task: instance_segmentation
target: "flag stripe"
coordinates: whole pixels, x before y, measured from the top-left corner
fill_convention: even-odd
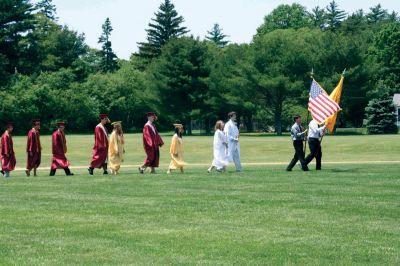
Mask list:
[[[320,123],[322,121],[324,121],[324,119],[322,118],[314,112],[311,111],[312,117],[313,119]]]
[[[319,97],[318,98],[317,97],[313,103],[318,106],[318,107],[322,113],[323,113],[327,116],[334,111],[332,110],[331,110],[329,106],[327,106],[325,102]]]
[[[322,113],[327,116],[334,112],[333,110],[330,110],[322,100],[318,99],[318,100],[313,102],[314,104],[318,106]]]
[[[327,94],[323,94],[322,96],[333,109],[335,112],[339,109],[341,108],[330,98],[330,96],[329,98]]]
[[[312,115],[313,119],[320,123],[324,122],[327,118],[331,116],[341,109],[340,108],[339,105],[330,98],[329,98],[327,94],[314,79],[310,89],[310,96],[308,105],[308,109]]]
[[[310,103],[311,108],[309,110],[311,111],[312,115],[317,116],[319,120],[324,120],[325,115],[320,112],[313,104],[314,103]]]
[[[324,96],[320,96],[319,98],[318,96],[318,103],[320,103],[323,107],[324,105],[324,109],[325,109],[330,113],[334,113],[336,109],[336,108],[329,104],[329,100],[328,102],[327,100],[322,97]]]
[[[311,105],[313,110],[316,112],[317,112],[323,116],[328,116],[329,114],[330,113],[326,112],[322,106],[317,103],[319,102],[313,101],[309,103],[311,104],[309,105]]]

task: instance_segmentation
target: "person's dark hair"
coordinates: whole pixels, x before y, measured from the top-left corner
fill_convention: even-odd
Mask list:
[[[179,138],[182,138],[182,133],[180,132],[180,128],[176,127],[178,128],[175,128],[175,132]]]
[[[300,115],[296,115],[293,117],[293,121],[296,122],[297,119],[302,117]]]
[[[233,111],[228,113],[228,117],[230,118],[237,113]]]

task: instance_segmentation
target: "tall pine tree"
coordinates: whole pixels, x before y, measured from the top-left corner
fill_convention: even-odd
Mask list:
[[[396,123],[396,118],[394,105],[392,97],[387,94],[380,98],[371,100],[368,105],[365,109],[366,115],[366,123],[369,134],[384,134],[397,133],[398,129]]]
[[[185,21],[183,17],[178,15],[177,10],[176,12],[175,7],[170,0],[165,0],[160,6],[158,12],[155,13],[155,18],[153,18],[151,23],[148,24],[149,28],[146,30],[147,34],[147,42],[143,42],[139,43],[139,56],[143,58],[147,62],[151,61],[152,58],[158,57],[161,53],[161,49],[170,39],[179,37],[189,32],[188,31],[187,28],[180,25]]]
[[[26,71],[21,63],[24,59],[22,54],[28,49],[29,43],[25,41],[30,33],[34,29],[33,8],[29,0],[0,0],[0,77],[0,86],[6,84],[10,75],[17,71],[20,73],[26,73]]]
[[[57,20],[58,19],[56,16],[56,7],[52,2],[52,0],[41,0],[41,1],[37,3],[35,7],[38,11],[49,19],[53,21]]]
[[[348,15],[344,12],[346,11],[341,10],[338,8],[338,4],[333,0],[333,1],[329,3],[329,4],[326,8],[326,20],[328,28],[332,31],[336,31],[340,26],[342,22],[346,17]]]
[[[107,17],[102,27],[103,32],[99,39],[98,43],[102,43],[101,58],[101,62],[100,69],[104,72],[112,72],[118,69],[117,57],[115,53],[114,53],[112,49],[112,45],[110,39],[111,33],[113,29],[111,25],[111,21]]]
[[[311,14],[310,12],[310,16],[313,26],[318,28],[323,29],[326,27],[326,17],[325,10],[323,9],[318,6],[314,8],[313,7]]]
[[[215,23],[212,30],[211,31],[207,31],[208,35],[207,34],[206,39],[210,41],[215,43],[218,46],[222,48],[226,46],[229,42],[230,41],[226,40],[227,35],[223,34],[222,30],[219,25],[218,23]]]
[[[374,7],[371,7],[370,9],[370,13],[367,14],[367,19],[368,23],[372,24],[376,24],[383,21],[389,17],[388,11],[382,8],[381,4],[379,4]]]

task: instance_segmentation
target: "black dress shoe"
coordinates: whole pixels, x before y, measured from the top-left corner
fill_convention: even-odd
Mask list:
[[[108,175],[109,174],[107,170],[106,169],[103,173],[103,175]]]
[[[291,169],[286,169],[286,171],[290,171],[289,172],[293,170]]]
[[[93,168],[88,168],[89,175],[93,175]]]
[[[74,174],[73,173],[69,173],[69,174],[66,175],[68,176],[74,176]]]
[[[144,171],[140,166],[138,169],[140,174],[143,174],[144,172]]]

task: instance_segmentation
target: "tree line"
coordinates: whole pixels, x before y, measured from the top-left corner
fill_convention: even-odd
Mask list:
[[[316,7],[310,10],[299,4],[281,5],[265,16],[263,24],[254,30],[255,34],[250,44],[231,43],[219,24],[215,23],[204,38],[191,35],[183,16],[178,14],[171,0],[163,0],[148,26],[146,40],[138,44],[138,52],[133,54],[129,60],[118,59],[112,48],[111,37],[113,29],[110,19],[106,18],[99,38],[100,50],[89,47],[85,42],[85,36],[58,22],[56,8],[51,0],[43,0],[35,4],[28,0],[0,0],[0,121],[14,120],[16,132],[25,133],[32,118],[41,118],[44,133],[51,131],[56,121],[67,120],[69,132],[89,132],[97,122],[97,114],[105,112],[114,120],[122,120],[127,131],[139,130],[145,120],[144,113],[150,110],[159,113],[161,129],[169,129],[172,122],[182,122],[190,133],[192,120],[202,121],[208,134],[211,130],[211,125],[218,119],[225,118],[228,111],[235,110],[248,131],[253,131],[253,121],[258,121],[261,128],[273,128],[278,135],[290,125],[292,114],[306,115],[311,68],[315,71],[314,76],[329,93],[335,86],[346,67],[347,73],[338,122],[339,127],[362,127],[365,121],[365,109],[369,102],[400,91],[400,19],[396,12],[389,12],[380,5],[371,8],[365,13],[361,9],[349,15],[333,1],[325,7]]]

